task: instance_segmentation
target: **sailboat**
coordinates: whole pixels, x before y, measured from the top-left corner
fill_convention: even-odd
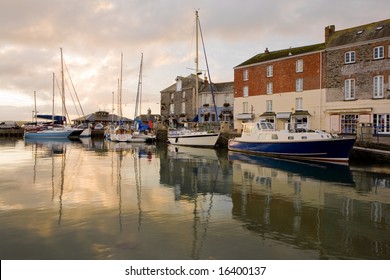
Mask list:
[[[72,128],[61,125],[56,125],[54,118],[55,118],[54,111],[55,81],[55,75],[53,72],[53,94],[52,115],[51,117],[53,122],[49,125],[36,126],[34,129],[24,130],[24,136],[25,140],[33,139],[37,140],[50,139],[66,139],[74,132]],[[34,95],[35,109],[36,107],[36,95],[34,91]],[[36,108],[34,113],[37,113]]]
[[[182,129],[178,130],[172,130],[168,132],[168,142],[173,145],[204,147],[211,148],[215,147],[220,135],[221,134],[217,132],[203,131],[188,129]],[[199,72],[198,46],[198,41],[199,27],[200,27],[198,11],[195,12],[196,18],[196,56],[195,60],[196,64],[196,70],[195,96],[196,119],[198,119],[198,106],[199,85],[198,76]],[[211,79],[210,82],[211,85]]]
[[[141,58],[138,83],[136,100],[134,116],[134,130],[131,142],[154,142],[156,138],[157,137],[153,134],[149,132],[150,127],[149,126],[142,123],[141,116],[140,111],[141,113],[141,106],[142,84],[142,80],[143,58],[143,54],[142,52],[141,57]]]
[[[114,127],[111,128],[107,134],[106,132],[106,138],[114,142],[129,142],[132,138],[132,133],[128,126],[123,123],[122,118],[122,103],[121,105],[122,97],[122,84],[123,54],[121,54],[121,70],[119,84],[119,108],[120,118],[121,118],[118,125],[114,128]]]

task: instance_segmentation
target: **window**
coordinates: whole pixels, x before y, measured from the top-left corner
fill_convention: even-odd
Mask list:
[[[266,111],[268,112],[272,112],[272,100],[266,100]]]
[[[301,59],[299,60],[297,60],[296,63],[296,72],[298,73],[303,72],[303,60]]]
[[[345,55],[345,63],[347,64],[356,62],[355,61],[355,51],[349,51],[351,52],[346,52]]]
[[[246,81],[249,79],[249,74],[248,70],[244,70],[243,73],[243,80]]]
[[[273,83],[272,82],[268,82],[267,85],[267,94],[272,94],[273,92]]]
[[[171,100],[174,100],[174,93],[171,93],[170,96]]]
[[[295,101],[295,106],[296,110],[302,110],[303,108],[303,98],[296,98]]]
[[[355,99],[355,80],[353,79],[348,79],[346,80],[345,81],[345,89],[344,87],[345,100],[351,100]]]
[[[177,79],[176,82],[176,91],[181,91],[182,89],[182,81],[179,79]]]
[[[210,103],[210,96],[208,94],[204,94],[203,97],[203,104],[205,104],[209,105]]]
[[[303,78],[298,78],[300,79],[296,79],[296,92],[300,92],[303,91]]]
[[[347,114],[349,115],[341,115],[341,132],[343,133],[352,134],[356,134],[357,126],[358,121],[359,123],[359,115],[351,114]]]
[[[390,134],[390,114],[374,114],[373,117],[374,126],[376,129],[375,128],[375,133],[382,134]]]
[[[384,77],[382,76],[374,76],[373,81],[373,98],[383,98],[384,96]]]
[[[248,86],[244,86],[243,89],[243,97],[248,97],[249,95],[249,91]]]
[[[186,103],[184,102],[182,102],[181,107],[181,113],[184,114],[186,113]]]
[[[384,58],[384,47],[382,46],[377,46],[379,47],[375,47],[373,51],[373,58],[376,59],[380,59]]]
[[[186,92],[184,90],[182,93],[182,98],[185,99],[186,97]]]
[[[267,68],[267,75],[266,73],[267,77],[273,77],[273,65],[268,65]]]
[[[248,102],[243,102],[243,113],[248,113]]]
[[[170,104],[170,114],[174,114],[175,113],[174,108],[174,104],[172,104],[174,103]]]

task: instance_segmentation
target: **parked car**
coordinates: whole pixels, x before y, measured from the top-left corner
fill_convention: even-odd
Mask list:
[[[12,121],[3,121],[5,122],[0,122],[0,129],[12,129],[19,128],[19,126],[16,122]]]

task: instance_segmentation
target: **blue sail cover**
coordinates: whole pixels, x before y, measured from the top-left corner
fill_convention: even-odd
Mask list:
[[[140,132],[147,131],[149,129],[149,125],[145,124],[143,124],[141,120],[137,117],[135,120],[136,124],[137,122],[138,129]]]
[[[55,115],[54,114],[54,123],[57,124],[62,124],[66,121],[66,117],[65,116]],[[52,120],[53,118],[53,116],[51,115],[41,115],[39,114],[35,116],[38,118],[50,120]]]

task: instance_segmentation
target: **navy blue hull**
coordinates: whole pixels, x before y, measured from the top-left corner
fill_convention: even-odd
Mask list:
[[[229,150],[277,157],[292,158],[320,161],[339,162],[348,162],[350,152],[356,140],[355,138],[331,138],[333,139],[293,142],[247,142],[234,140],[230,140],[228,146]]]

